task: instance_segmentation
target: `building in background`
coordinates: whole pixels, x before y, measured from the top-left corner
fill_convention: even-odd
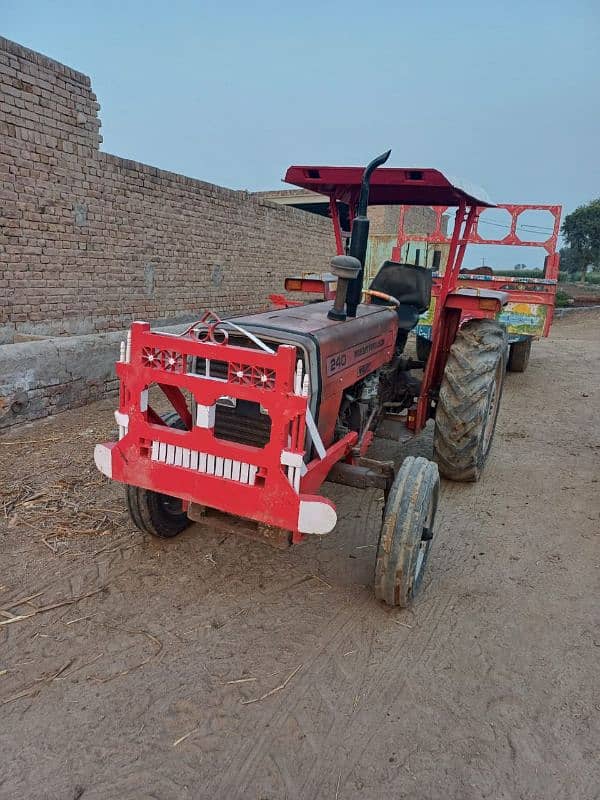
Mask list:
[[[402,251],[402,262],[430,268],[437,272],[444,269],[448,248],[448,243],[431,244],[427,242],[425,237],[435,229],[435,214],[430,207],[411,206],[406,208],[405,221],[405,232],[412,235],[423,234],[424,239],[410,242],[405,244]],[[369,208],[370,230],[366,269],[367,279],[371,279],[384,261],[391,258],[392,248],[396,245],[401,206],[397,205],[373,206]],[[256,196],[280,205],[289,205],[301,210],[329,218],[329,202],[328,198],[315,192],[299,188],[257,192]],[[345,204],[340,203],[340,222],[345,236],[349,237],[350,222],[348,208]]]

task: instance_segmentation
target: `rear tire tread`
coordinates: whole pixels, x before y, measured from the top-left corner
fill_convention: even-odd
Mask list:
[[[458,481],[476,481],[479,477],[493,441],[493,429],[484,453],[483,442],[490,393],[500,362],[502,362],[502,380],[497,388],[496,413],[499,406],[507,357],[507,339],[505,330],[494,320],[470,320],[459,331],[450,351],[436,407],[434,442],[434,457],[443,476]]]

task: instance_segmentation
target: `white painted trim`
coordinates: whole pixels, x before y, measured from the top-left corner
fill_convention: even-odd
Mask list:
[[[326,450],[324,446],[311,412],[307,405],[306,414],[306,423],[313,443],[320,459],[324,458],[326,454]]]
[[[281,453],[281,457],[280,462],[283,465],[295,467],[301,467],[303,462],[303,458],[302,454],[293,452],[288,450],[283,449]]]
[[[128,330],[126,338],[126,343],[125,362],[130,364],[131,355],[131,351],[132,335],[131,330]]]
[[[196,426],[201,428],[210,429],[214,428],[215,424],[215,405],[206,405],[198,404],[196,408]]]
[[[175,446],[171,444],[167,444],[166,463],[170,465],[174,465],[175,461]]]
[[[139,402],[141,412],[147,411],[148,407],[148,393],[149,395],[148,389],[145,389],[140,392],[140,400]]]
[[[309,501],[301,500],[299,509],[298,526],[299,531],[307,534],[322,535],[331,532],[334,528],[337,522],[337,516],[335,508],[328,503],[319,501]]]
[[[112,453],[110,449],[103,444],[97,444],[94,449],[94,459],[97,469],[103,474],[109,478],[112,478]]]
[[[114,415],[116,422],[119,426],[126,427],[127,429],[129,422],[129,415],[118,410],[115,410]]]

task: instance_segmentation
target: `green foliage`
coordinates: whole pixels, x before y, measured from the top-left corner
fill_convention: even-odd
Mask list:
[[[559,250],[560,256],[560,270],[572,274],[581,271],[585,264],[586,259],[581,253],[569,247],[565,247]]]
[[[494,276],[529,278],[543,278],[543,270],[537,269],[522,269],[520,270],[494,270]]]
[[[558,280],[559,282],[574,283],[582,282],[586,284],[595,285],[600,285],[600,272],[596,272],[585,274],[580,272],[568,273],[560,271]]]
[[[562,227],[562,232],[570,247],[574,251],[579,262],[579,268],[589,263],[600,263],[600,197],[586,204],[579,207],[565,217]]]
[[[558,290],[556,294],[555,304],[557,308],[561,308],[568,307],[572,304],[572,300],[568,294],[562,290]]]

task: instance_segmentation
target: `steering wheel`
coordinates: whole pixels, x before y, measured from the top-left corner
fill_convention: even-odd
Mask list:
[[[376,297],[392,304],[393,306],[398,307],[400,306],[400,301],[393,296],[379,291],[373,290],[363,290],[363,294],[372,297]]]

